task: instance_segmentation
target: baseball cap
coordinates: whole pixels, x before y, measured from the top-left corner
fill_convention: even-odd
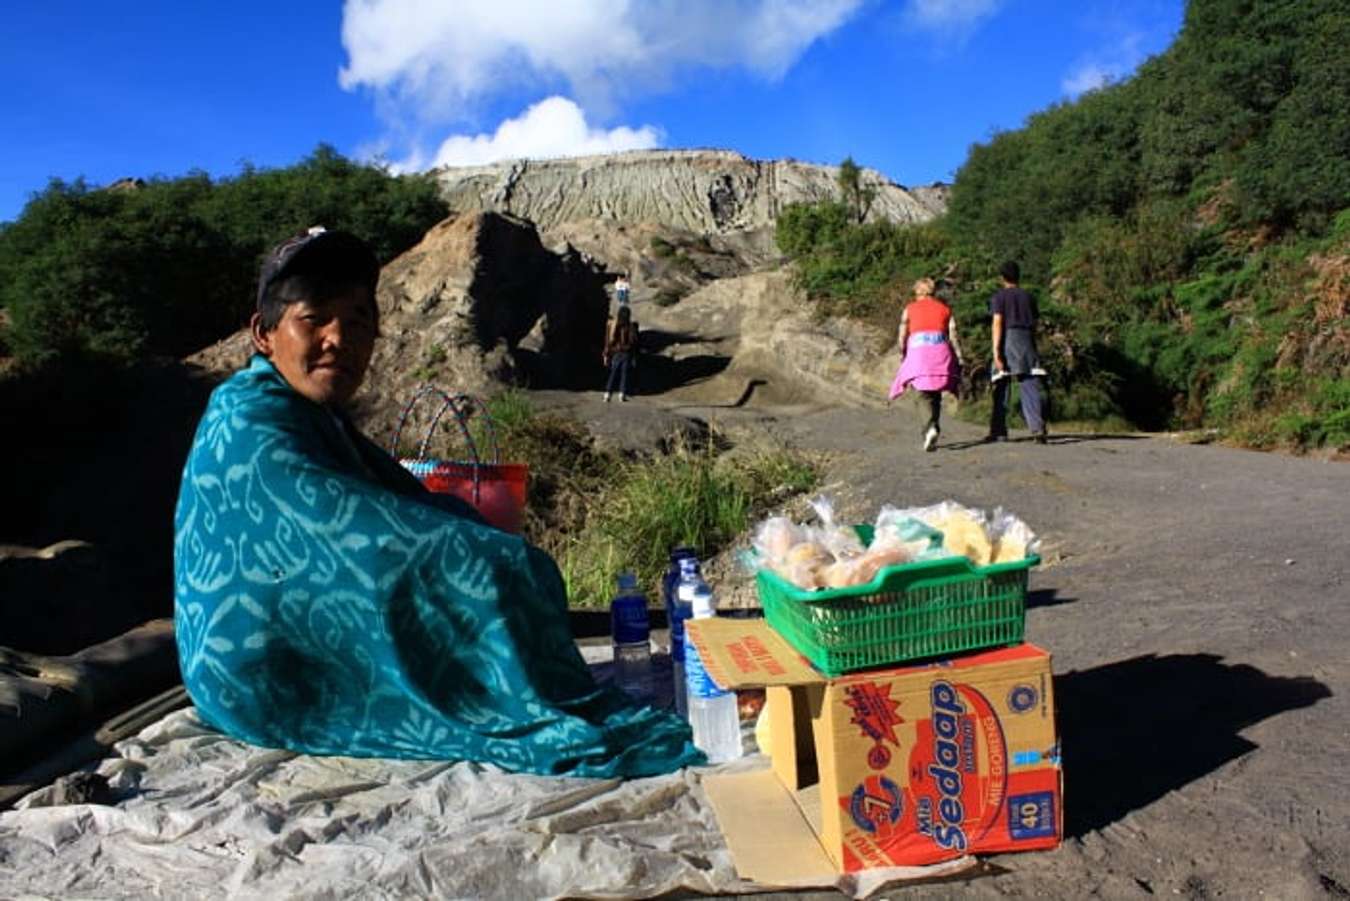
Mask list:
[[[329,229],[319,225],[297,234],[279,244],[267,254],[260,271],[256,300],[260,310],[265,293],[270,285],[299,270],[303,264],[323,258],[342,261],[338,264],[346,271],[357,273],[369,284],[373,296],[379,273],[379,264],[372,249],[364,240],[349,232]]]

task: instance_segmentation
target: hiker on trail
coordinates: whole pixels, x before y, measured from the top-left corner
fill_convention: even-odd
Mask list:
[[[273,249],[262,266],[251,330],[256,356],[212,393],[183,472],[174,529],[175,625],[182,678],[202,720],[235,739],[310,754],[490,762],[511,771],[598,777],[650,776],[702,761],[686,722],[671,714],[636,705],[618,690],[595,683],[573,640],[562,576],[551,557],[520,537],[488,526],[468,504],[429,492],[388,454],[357,432],[345,409],[365,377],[379,331],[376,256],[353,234],[313,229]]]
[[[1014,378],[1018,383],[1021,409],[1027,425],[1037,443],[1046,444],[1046,427],[1043,412],[1043,397],[1040,380],[1046,375],[1036,350],[1035,331],[1039,313],[1035,298],[1020,287],[1020,266],[1014,261],[1007,261],[1000,268],[1002,287],[990,299],[993,370],[991,374],[993,397],[990,428],[985,441],[1002,441],[1007,439],[1006,415],[1009,386]]]
[[[925,426],[923,445],[926,452],[935,450],[940,432],[941,394],[945,391],[956,393],[960,383],[961,357],[955,318],[947,304],[935,297],[935,284],[931,278],[920,278],[913,285],[914,300],[905,307],[897,333],[901,362],[890,390],[888,404],[911,386],[923,396],[929,408],[929,418]]]
[[[638,324],[631,319],[631,308],[622,305],[607,326],[603,357],[604,364],[609,370],[603,401],[610,402],[617,378],[621,401],[626,402],[630,399],[629,390],[630,370],[636,367],[638,346]]]
[[[629,303],[631,287],[626,273],[620,273],[614,284],[614,291],[617,305],[621,308],[626,307]]]

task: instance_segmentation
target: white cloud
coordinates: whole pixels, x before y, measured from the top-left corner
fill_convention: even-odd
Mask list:
[[[1104,86],[1116,78],[1117,74],[1097,63],[1090,62],[1082,64],[1061,81],[1061,88],[1064,93],[1071,96],[1077,96]]]
[[[653,126],[604,128],[587,123],[587,113],[600,123],[615,116],[622,101],[665,89],[691,69],[741,69],[767,80],[780,79],[813,43],[848,21],[867,0],[454,0],[345,0],[341,34],[348,61],[337,76],[343,89],[369,91],[386,133],[365,145],[403,158],[394,168],[404,170],[505,158],[585,154],[658,146],[661,131]],[[456,135],[442,141],[436,153],[428,153],[448,124],[474,124],[484,108],[517,97],[546,98],[517,118],[503,122],[490,134]]]
[[[931,30],[951,32],[968,31],[982,20],[991,16],[1003,5],[1004,0],[908,0],[905,12],[907,19],[914,25]]]
[[[598,154],[656,147],[661,142],[659,130],[649,125],[639,128],[617,127],[606,131],[589,126],[581,108],[567,98],[554,96],[532,105],[519,117],[502,122],[493,134],[455,135],[443,141],[430,165],[436,167],[450,165],[480,165],[506,159],[543,158]],[[403,164],[398,168],[415,169],[425,168],[420,158]]]
[[[1070,72],[1061,80],[1061,91],[1072,98],[1087,92],[1127,78],[1134,72],[1147,56],[1143,48],[1145,36],[1137,32],[1128,32],[1117,37],[1113,45],[1078,61]]]
[[[459,0],[453,3],[419,0],[345,0],[341,34],[349,59],[338,75],[344,89],[371,89],[383,116],[436,121],[464,119],[475,103],[509,90],[540,89],[555,91],[561,83],[588,109],[607,109],[618,99],[665,87],[679,70],[690,67],[744,68],[766,79],[780,78],[813,42],[845,23],[866,0]]]

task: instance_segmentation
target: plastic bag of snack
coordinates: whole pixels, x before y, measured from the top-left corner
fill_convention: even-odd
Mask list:
[[[1037,553],[1039,549],[1039,539],[1023,520],[1001,508],[996,508],[991,519],[989,530],[993,540],[992,563],[1016,562]]]
[[[932,527],[914,515],[915,510],[902,510],[890,505],[884,505],[879,512],[874,525],[874,535],[869,550],[904,548],[912,560],[920,560],[949,555],[942,545],[941,538]]]
[[[849,526],[837,524],[834,517],[833,502],[829,497],[821,496],[810,503],[821,523],[818,529],[818,540],[829,552],[834,559],[841,562],[861,556],[866,550],[855,530]]]
[[[913,509],[905,512],[942,533],[944,549],[950,553],[963,555],[979,566],[987,565],[992,561],[993,547],[986,518],[983,512],[969,508],[952,501],[944,501],[929,507]]]
[[[850,580],[847,584],[857,585],[870,583],[883,568],[912,562],[915,558],[910,549],[904,545],[899,544],[891,546],[871,546],[865,554],[851,563]]]
[[[819,541],[808,539],[793,546],[775,571],[791,583],[801,588],[814,589],[825,587],[825,571],[835,563],[835,559]]]
[[[804,539],[801,528],[793,523],[787,517],[775,516],[765,520],[758,526],[752,539],[752,545],[758,557],[758,564],[776,570],[782,565],[792,547]]]

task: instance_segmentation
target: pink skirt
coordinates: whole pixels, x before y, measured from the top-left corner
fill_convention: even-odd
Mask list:
[[[917,332],[908,337],[907,350],[890,388],[889,398],[893,400],[909,388],[922,391],[955,391],[960,379],[960,369],[950,345],[945,336],[934,332]]]

